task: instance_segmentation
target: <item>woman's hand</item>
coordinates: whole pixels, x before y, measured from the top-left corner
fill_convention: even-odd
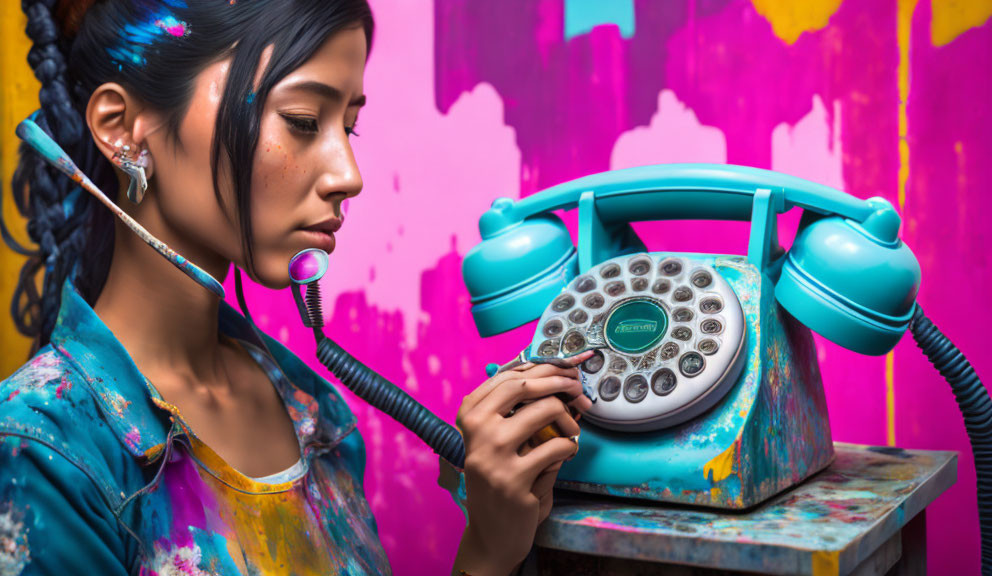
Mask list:
[[[549,514],[552,502],[552,488],[561,464],[577,452],[577,445],[567,437],[579,434],[579,426],[560,397],[567,398],[569,406],[581,412],[589,408],[592,403],[583,395],[576,366],[592,354],[588,352],[569,359],[570,367],[564,368],[547,364],[535,365],[529,363],[499,374],[486,381],[464,399],[456,419],[466,444],[465,474],[467,499],[468,522],[455,564],[455,574],[461,569],[474,576],[496,575],[505,576],[524,559],[532,546],[537,527]],[[553,422],[565,436],[549,439],[534,448],[526,444],[538,431]]]

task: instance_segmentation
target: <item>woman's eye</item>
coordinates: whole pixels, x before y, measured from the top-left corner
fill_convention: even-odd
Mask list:
[[[306,134],[313,134],[318,132],[318,124],[316,118],[308,116],[303,116],[283,115],[283,117],[289,126],[293,129]]]
[[[350,126],[345,126],[345,131],[346,135],[351,136],[359,136],[359,135],[356,130],[357,125],[357,121]]]

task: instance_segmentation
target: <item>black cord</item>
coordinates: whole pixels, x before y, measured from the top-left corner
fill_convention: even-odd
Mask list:
[[[337,344],[325,336],[319,328],[314,328],[318,344],[317,356],[323,365],[354,393],[374,407],[385,413],[418,436],[439,455],[458,469],[464,469],[465,451],[464,442],[457,428],[443,421],[400,388],[360,362]]]
[[[930,361],[950,385],[961,411],[972,448],[976,468],[979,518],[981,537],[982,576],[992,576],[992,485],[992,399],[971,365],[961,352],[925,315],[921,307],[917,304],[910,326],[910,330],[915,341]]]

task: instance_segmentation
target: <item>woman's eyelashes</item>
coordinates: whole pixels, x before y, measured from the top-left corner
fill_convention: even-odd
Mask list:
[[[315,117],[309,116],[293,115],[283,114],[282,116],[292,130],[305,134],[316,134],[319,130],[317,119]]]
[[[311,116],[300,115],[280,114],[284,119],[292,130],[305,135],[312,135],[319,132],[319,127],[318,118]],[[357,119],[352,125],[343,127],[347,136],[359,136],[355,129],[357,125]]]

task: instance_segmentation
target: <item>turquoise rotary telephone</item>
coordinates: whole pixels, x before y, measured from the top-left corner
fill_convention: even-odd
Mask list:
[[[540,319],[523,359],[550,362],[591,349],[596,351],[579,369],[586,391],[596,402],[584,416],[581,451],[559,473],[559,486],[595,493],[734,509],[747,508],[803,480],[831,463],[833,448],[824,395],[810,329],[845,347],[865,354],[882,355],[893,348],[912,321],[920,278],[919,263],[898,236],[901,220],[889,202],[879,197],[863,200],[815,183],[771,171],[729,165],[679,164],[640,167],[596,174],[557,186],[518,201],[500,197],[480,219],[482,242],[467,254],[462,268],[478,330],[485,337]],[[629,222],[668,219],[751,220],[748,252],[745,256],[648,252]],[[776,216],[796,207],[804,209],[799,231],[788,253],[777,242]],[[550,211],[578,207],[578,247],[573,246],[563,222]]]

